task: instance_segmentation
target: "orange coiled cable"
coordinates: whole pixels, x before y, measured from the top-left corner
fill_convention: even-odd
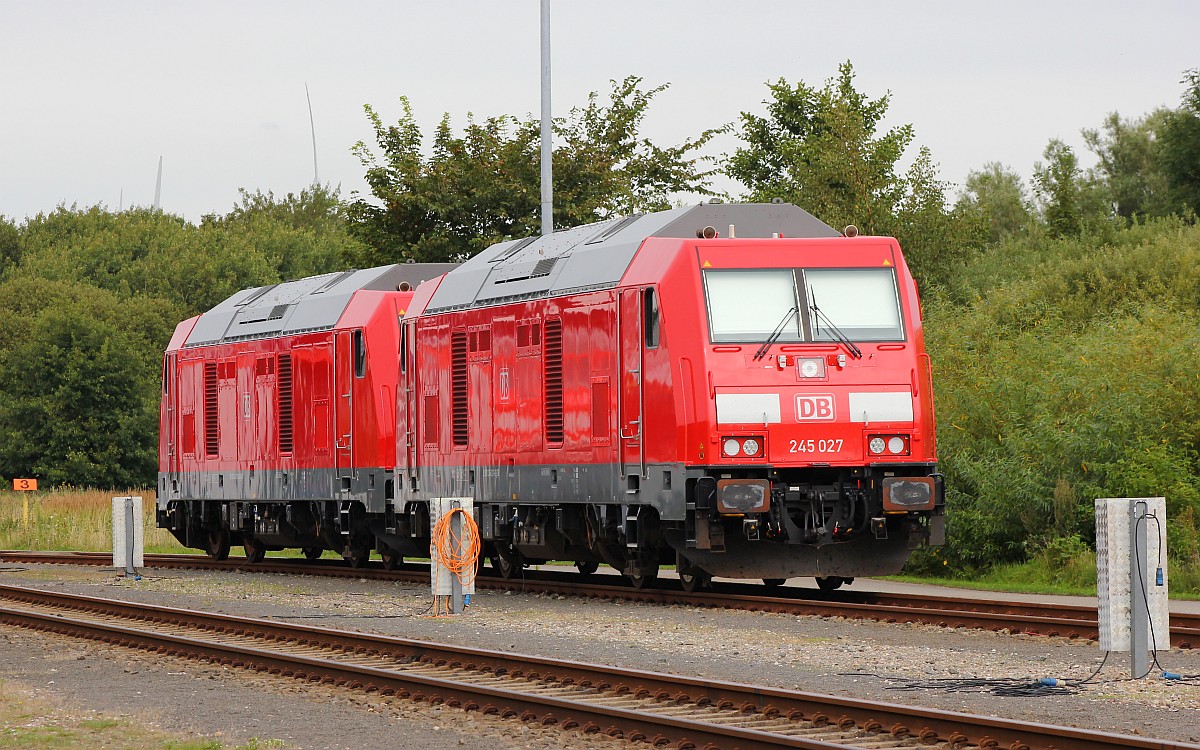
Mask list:
[[[431,552],[438,562],[457,577],[459,581],[465,583],[464,577],[473,579],[480,552],[480,540],[478,527],[471,514],[466,513],[462,508],[454,508],[440,517],[434,527],[432,535]],[[456,514],[461,514],[462,520],[459,534],[455,535],[451,521]]]

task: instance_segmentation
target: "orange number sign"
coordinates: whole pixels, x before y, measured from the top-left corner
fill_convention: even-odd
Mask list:
[[[14,491],[37,491],[37,479],[32,479],[24,478],[22,479],[13,479],[13,487]]]

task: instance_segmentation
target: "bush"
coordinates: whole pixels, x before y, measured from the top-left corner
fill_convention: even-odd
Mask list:
[[[1200,381],[1195,372],[1200,356],[1200,228],[1175,220],[1163,220],[1121,230],[1109,244],[1032,237],[1002,244],[1016,260],[1005,269],[988,253],[966,270],[956,289],[944,289],[926,300],[926,337],[934,361],[940,459],[947,478],[948,570],[978,571],[996,563],[1018,563],[1058,549],[1066,538],[1090,543],[1094,534],[1092,505],[1095,497],[1164,496],[1168,499],[1169,543],[1173,559],[1192,560],[1200,556],[1196,523],[1200,502]]]

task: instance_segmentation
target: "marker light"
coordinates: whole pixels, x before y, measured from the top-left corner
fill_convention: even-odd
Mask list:
[[[875,436],[869,442],[869,449],[872,454],[881,454],[884,452],[886,445],[884,439],[881,437]]]
[[[746,455],[751,457],[755,456],[759,453],[760,447],[759,442],[754,439],[747,439],[742,444],[742,448],[745,454]]]

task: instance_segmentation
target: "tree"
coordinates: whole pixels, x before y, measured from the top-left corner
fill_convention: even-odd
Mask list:
[[[987,242],[996,242],[1007,237],[1024,233],[1033,219],[1031,208],[1020,175],[997,162],[988,162],[981,169],[970,172],[967,177],[964,191],[955,203],[956,211],[965,216],[973,216],[985,234]]]
[[[837,229],[853,223],[862,233],[896,236],[904,246],[909,264],[921,282],[942,282],[967,252],[981,243],[974,233],[961,231],[963,218],[946,211],[946,183],[939,178],[930,150],[923,147],[905,174],[898,174],[898,163],[913,140],[913,126],[906,124],[878,133],[890,102],[890,93],[872,101],[854,88],[854,70],[849,60],[839,66],[839,75],[818,89],[801,82],[793,85],[782,79],[768,85],[771,95],[765,116],[742,112],[738,135],[743,142],[724,162],[724,172],[749,188],[743,199],[759,202],[779,198],[796,203]]]
[[[362,262],[380,263],[408,259],[428,262],[461,260],[505,238],[535,234],[540,230],[540,126],[536,120],[504,115],[478,121],[470,114],[461,136],[454,133],[449,114],[445,114],[434,133],[429,154],[423,152],[424,140],[408,99],[401,97],[403,112],[397,124],[386,126],[371,105],[364,107],[373,127],[378,154],[362,141],[353,150],[365,168],[371,198],[356,194],[347,211],[356,235],[370,247]],[[701,170],[694,152],[713,136],[711,131],[673,147],[659,148],[637,135],[653,97],[666,89],[666,85],[643,91],[640,78],[630,77],[619,83],[613,80],[609,103],[603,106],[593,92],[586,107],[573,109],[568,117],[554,120],[556,147],[552,156],[555,201],[554,222],[559,227],[574,226],[630,212],[668,207],[670,195],[677,192],[708,192],[708,173]]]
[[[19,231],[16,225],[5,217],[0,214],[0,275],[19,263],[21,254],[21,244]]]
[[[1188,86],[1184,94],[1182,107],[1167,114],[1160,130],[1160,141],[1158,153],[1158,162],[1166,177],[1171,199],[1196,214],[1200,214],[1200,69],[1192,69],[1185,72],[1182,82]]]
[[[1104,219],[1111,212],[1111,204],[1105,198],[1104,191],[1084,174],[1072,149],[1060,140],[1052,138],[1044,152],[1045,164],[1037,162],[1034,167],[1033,185],[1046,225],[1052,237],[1078,236],[1086,226]]]
[[[153,485],[156,462],[157,379],[159,356],[173,323],[170,305],[150,298],[120,299],[109,292],[84,285],[25,278],[0,285],[0,312],[10,324],[0,344],[0,462],[11,472],[42,478],[50,485],[66,484],[116,489]]]
[[[274,269],[280,281],[326,273],[343,268],[363,254],[364,245],[350,233],[346,205],[339,199],[338,191],[318,184],[303,189],[299,194],[290,193],[279,199],[271,192],[240,190],[241,199],[226,216],[205,216],[201,230],[213,230],[212,243],[217,244],[247,246],[254,255],[262,256]]]
[[[796,203],[837,228],[852,223],[868,234],[891,234],[896,208],[907,190],[903,179],[896,174],[896,165],[913,138],[913,127],[906,124],[876,135],[891,99],[889,93],[873,101],[855,89],[853,65],[848,61],[839,66],[839,75],[818,89],[801,82],[793,86],[783,79],[768,85],[773,99],[766,101],[767,116],[742,112],[739,136],[744,142],[726,161],[725,172],[748,187],[747,200],[766,201],[779,197]]]
[[[1098,157],[1098,164],[1094,171],[1094,179],[1106,194],[1119,215],[1129,219],[1139,216],[1163,216],[1175,210],[1169,198],[1167,176],[1159,166],[1159,134],[1172,112],[1161,108],[1142,118],[1135,120],[1124,120],[1115,111],[1108,116],[1100,129],[1085,129],[1081,132],[1088,147]]]

